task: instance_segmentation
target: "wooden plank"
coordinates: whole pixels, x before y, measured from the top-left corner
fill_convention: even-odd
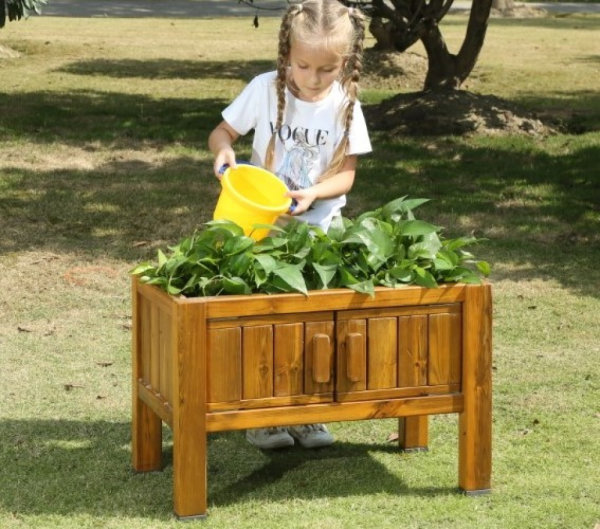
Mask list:
[[[207,402],[216,402],[239,401],[242,397],[242,337],[241,328],[235,328],[208,330],[207,360]]]
[[[205,312],[206,305],[178,305],[174,321],[175,329],[173,338],[176,343],[173,350],[177,352],[177,367],[174,371],[173,427],[173,500],[175,514],[180,517],[199,516],[206,515],[207,501],[207,446],[206,423],[206,372],[207,334]]]
[[[366,349],[367,331],[366,320],[361,318],[354,318],[356,319],[336,321],[337,354],[336,391],[344,393],[365,390],[367,373]]]
[[[141,376],[145,384],[151,384],[151,345],[152,341],[151,328],[151,304],[145,299],[139,296],[139,305],[138,310],[139,314],[140,348],[140,360]]]
[[[142,299],[137,290],[137,283],[134,279],[132,283],[132,391],[132,422],[131,426],[132,444],[132,466],[134,470],[140,472],[158,470],[162,467],[162,427],[161,420],[143,400],[140,395],[138,380],[143,379],[143,349],[144,345],[143,328]]]
[[[212,432],[297,424],[307,424],[321,422],[328,422],[375,419],[407,416],[452,413],[460,412],[463,408],[463,397],[459,394],[431,396],[402,399],[364,402],[334,403],[308,405],[295,408],[284,407],[212,413],[207,416],[207,431]]]
[[[343,402],[369,400],[380,400],[428,395],[439,394],[447,394],[460,392],[460,384],[453,384],[445,385],[429,386],[430,385],[412,387],[375,389],[377,390],[353,391],[346,393],[336,393],[336,401]]]
[[[423,386],[427,384],[428,329],[427,325],[428,321],[427,315],[417,315],[415,316],[400,316],[398,323],[399,330],[398,349],[398,387],[406,387]]]
[[[419,451],[424,451],[428,449],[428,415],[423,416],[419,416],[403,417],[398,419],[398,434],[399,448],[404,451],[408,452]]]
[[[144,386],[141,380],[138,383],[138,390],[139,398],[158,416],[168,425],[172,425],[172,408],[160,393],[156,392],[149,386]]]
[[[274,396],[279,397],[299,395],[304,392],[304,323],[288,323],[286,324],[276,324],[274,330],[274,387],[273,392]]]
[[[161,310],[159,320],[159,346],[160,368],[160,379],[159,392],[169,403],[172,399],[173,394],[172,387],[172,372],[174,356],[170,348],[172,339],[171,338],[172,319],[170,313]]]
[[[333,321],[325,321],[321,322],[307,322],[305,325],[305,353],[304,386],[306,394],[332,394],[334,388],[333,375],[333,339],[334,325]],[[325,364],[329,366],[329,376],[326,382],[320,382],[314,379],[314,373],[316,354],[320,357],[316,360],[320,364]],[[312,340],[316,335],[325,335],[329,337],[329,344],[324,344],[322,339],[319,341]]]
[[[159,306],[161,310],[166,312],[171,316],[177,303],[177,298],[169,295],[163,290],[155,286],[141,283],[137,277],[133,277],[132,281],[134,282],[136,290],[140,296],[146,300],[148,304]],[[195,303],[196,304],[205,302],[200,298],[196,298]]]
[[[460,382],[461,372],[462,323],[460,314],[431,314],[429,318],[429,328],[428,339],[429,343],[428,366],[428,384],[432,385],[443,384],[448,384]]]
[[[160,387],[160,344],[159,309],[157,305],[150,305],[150,354],[149,358],[150,362],[149,370],[150,386],[156,391],[158,391]]]
[[[232,402],[207,403],[207,410],[211,412],[231,410],[239,410],[261,408],[269,407],[292,406],[330,402],[333,396],[331,392],[317,395],[296,395],[277,397],[255,399],[243,400]]]
[[[225,318],[215,318],[208,321],[211,328],[221,328],[239,326],[257,326],[269,324],[270,325],[279,325],[315,321],[333,320],[333,311],[318,311],[320,312],[277,314],[259,316],[253,315],[248,315]]]
[[[398,367],[397,362],[398,338],[397,319],[394,317],[385,317],[381,318],[369,318],[367,325],[368,329],[367,368],[367,389],[376,389],[391,388],[397,386],[397,377]]]
[[[492,453],[492,298],[490,285],[469,285],[464,305],[462,385],[464,398],[464,408],[459,416],[459,487],[468,493],[479,493],[489,491],[491,487]]]
[[[242,333],[243,338],[242,357],[242,378],[243,382],[242,387],[242,399],[255,399],[273,397],[273,329],[271,325],[265,325],[259,326],[244,327]]]
[[[345,310],[338,313],[337,316],[338,321],[342,320],[358,318],[387,317],[393,317],[415,315],[420,315],[440,313],[460,313],[462,309],[460,303],[455,303],[451,304],[439,304],[414,306],[388,307],[367,309],[355,310]]]
[[[376,288],[374,297],[363,294],[357,293],[349,289],[335,289],[312,291],[306,296],[299,294],[284,294],[270,295],[258,294],[238,296],[222,296],[202,298],[207,305],[207,315],[209,319],[245,316],[249,314],[258,315],[293,313],[302,313],[320,311],[333,311],[355,309],[364,309],[378,307],[396,307],[456,303],[463,300],[465,285],[461,284],[452,284],[430,289],[412,286],[400,289],[394,289],[382,287]],[[181,299],[177,298],[178,303],[195,303],[198,298]]]

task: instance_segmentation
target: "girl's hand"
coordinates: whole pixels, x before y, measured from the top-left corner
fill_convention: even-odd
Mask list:
[[[229,146],[223,148],[219,150],[215,158],[213,166],[214,173],[216,177],[220,180],[225,166],[229,166],[233,168],[237,168],[235,153],[232,148]]]
[[[308,187],[310,188],[286,192],[286,196],[290,197],[296,201],[295,208],[290,213],[295,216],[303,213],[308,210],[312,203],[316,200],[317,196],[316,190],[312,187]]]

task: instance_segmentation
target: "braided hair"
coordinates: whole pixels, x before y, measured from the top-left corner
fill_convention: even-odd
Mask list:
[[[347,7],[336,0],[305,0],[291,5],[282,17],[279,35],[276,82],[277,104],[277,115],[274,131],[267,147],[265,162],[266,168],[273,169],[276,137],[283,123],[286,104],[285,94],[288,83],[288,68],[292,41],[312,43],[317,39],[323,40],[327,47],[340,52],[345,60],[340,82],[347,96],[347,101],[343,108],[340,118],[344,132],[342,139],[336,147],[331,162],[319,180],[323,180],[336,174],[344,163],[349,141],[349,133],[353,118],[354,106],[358,96],[358,85],[362,69],[363,42],[365,30],[365,22],[363,14],[357,9]]]

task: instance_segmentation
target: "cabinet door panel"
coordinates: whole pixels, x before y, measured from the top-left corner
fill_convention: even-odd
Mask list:
[[[304,392],[304,323],[292,323],[292,324],[275,325],[274,346],[274,396],[284,396],[299,395]]]
[[[462,344],[461,329],[462,325],[461,314],[433,314],[429,316],[429,352],[428,385],[459,383],[461,379],[461,350]]]
[[[416,315],[414,316],[399,316],[398,387],[407,387],[422,386],[427,384],[428,345],[428,315]]]
[[[368,328],[367,371],[367,389],[380,389],[396,387],[397,383],[397,351],[398,347],[397,324],[397,318],[393,317],[386,317],[382,318],[369,318],[367,328]]]
[[[341,401],[352,401],[376,399],[389,399],[434,394],[454,393],[460,389],[461,373],[462,326],[460,304],[443,304],[445,305],[419,306],[411,315],[411,307],[387,308],[383,310],[366,309],[339,312],[336,318],[337,332],[337,362],[336,381],[337,399]]]
[[[209,330],[208,335],[207,364],[207,402],[219,402],[240,401],[242,391],[242,356],[241,329],[237,327],[231,328]]]
[[[243,399],[267,398],[273,396],[273,329],[271,325],[245,327],[243,330]]]

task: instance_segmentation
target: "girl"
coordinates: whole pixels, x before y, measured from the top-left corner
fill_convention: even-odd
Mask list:
[[[222,113],[223,120],[210,134],[209,147],[215,156],[214,171],[218,179],[223,165],[236,166],[236,157],[232,146],[239,137],[254,129],[252,163],[269,169],[285,182],[290,190],[288,195],[296,201],[294,216],[327,231],[333,217],[339,215],[354,181],[357,155],[370,152],[371,147],[365,122],[357,95],[361,69],[365,19],[359,10],[348,8],[336,0],[306,0],[291,5],[283,16],[279,33],[277,71],[256,76],[242,92]],[[251,443],[264,449],[294,445],[294,437],[305,447],[326,446],[334,441],[324,425],[314,424],[296,427],[247,430],[246,437]]]

